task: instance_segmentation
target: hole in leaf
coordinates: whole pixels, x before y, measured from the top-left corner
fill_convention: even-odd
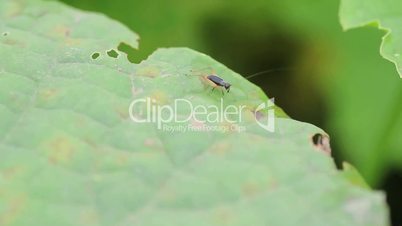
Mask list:
[[[143,54],[145,53],[140,54],[138,51],[138,50],[123,42],[121,42],[118,47],[117,49],[121,52],[127,54],[127,59],[132,63],[139,63],[147,57],[148,56]]]
[[[314,135],[313,134],[312,140],[313,144],[317,146],[318,145],[322,142],[322,139],[323,135],[318,133]]]
[[[107,54],[109,56],[115,58],[117,58],[119,54],[113,49],[112,49],[108,51]]]
[[[321,134],[319,133],[315,133],[317,134],[313,135],[311,139],[315,147],[316,147],[321,151],[327,154],[331,154],[331,149],[329,140],[330,140],[328,136],[326,135]]]
[[[92,54],[91,58],[95,60],[96,59],[100,56],[100,53],[96,52]]]

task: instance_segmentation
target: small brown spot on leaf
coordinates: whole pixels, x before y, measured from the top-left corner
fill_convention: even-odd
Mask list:
[[[64,37],[69,37],[70,35],[70,29],[66,29],[64,35],[66,36]]]
[[[160,91],[156,91],[152,93],[150,98],[154,103],[151,104],[155,104],[160,105],[160,106],[169,104],[171,101],[169,97],[165,92]]]
[[[133,86],[132,89],[132,95],[135,96],[143,92],[143,89],[141,88],[137,88]]]
[[[25,7],[24,8],[24,3],[19,1],[10,1],[11,4],[7,5],[7,7],[8,8],[4,9],[5,17],[12,18],[10,17],[15,17],[21,14],[21,13]]]
[[[6,201],[5,206],[6,208],[1,212],[0,213],[0,225],[12,225],[14,221],[22,211],[25,206],[26,202],[26,198],[25,195],[21,194],[20,196],[13,198],[10,199]]]
[[[10,45],[17,45],[18,42],[16,40],[6,39],[2,42],[5,44]]]
[[[145,138],[144,145],[150,147],[155,146],[156,143],[154,139],[148,138],[146,140]]]
[[[135,74],[135,76],[144,76],[153,78],[159,76],[160,76],[161,72],[158,68],[154,67],[143,67],[139,69],[138,69]]]
[[[22,171],[22,167],[14,166],[15,167],[11,167],[4,169],[5,170],[1,171],[1,175],[2,174],[4,178],[9,179],[13,178],[14,177],[20,172]]]
[[[57,164],[63,162],[67,162],[71,160],[72,156],[73,156],[74,148],[72,144],[67,138],[63,137],[57,137],[49,142],[47,146],[48,152],[48,159],[50,163]]]
[[[61,37],[66,37],[66,34],[70,32],[70,28],[64,25],[58,24],[60,25],[55,26],[51,32],[50,33],[51,36],[56,37],[54,36]]]
[[[221,155],[223,155],[227,153],[230,149],[231,147],[230,143],[226,142],[221,142],[217,143],[210,148],[211,152],[214,153]]]
[[[234,222],[234,218],[233,213],[228,209],[224,208],[220,208],[216,210],[214,216],[215,214],[215,219],[217,224],[220,225],[228,225],[233,223]]]
[[[242,191],[244,195],[249,197],[250,196],[257,195],[255,194],[259,193],[260,188],[259,188],[257,184],[253,183],[247,183],[242,186]]]
[[[58,92],[56,89],[50,88],[48,89],[46,89],[39,91],[39,99],[46,101],[47,101],[56,96]]]
[[[81,211],[80,216],[80,221],[82,225],[98,225],[99,223],[99,216],[95,209],[87,209],[83,211]]]
[[[122,120],[123,118],[124,120],[129,118],[129,114],[126,108],[124,107],[119,107],[115,109],[116,112]]]
[[[204,131],[206,129],[205,124],[204,122],[196,120],[192,118],[190,122],[192,128],[196,129],[198,131]]]
[[[83,141],[91,147],[95,149],[96,149],[98,145],[97,144],[96,142],[90,139],[86,138],[84,138]],[[81,124],[77,125],[77,126],[81,125],[82,127],[82,124]]]
[[[81,40],[79,39],[70,38],[66,38],[65,40],[65,44],[69,46],[77,46],[81,44]]]
[[[128,161],[129,156],[125,154],[121,155],[119,155],[116,160],[116,163],[121,166],[124,165],[126,165]]]

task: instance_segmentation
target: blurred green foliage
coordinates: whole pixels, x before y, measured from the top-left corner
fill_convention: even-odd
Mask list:
[[[372,24],[387,32],[383,39],[380,50],[383,57],[395,63],[397,70],[402,78],[402,59],[401,55],[402,49],[402,1],[398,0],[341,0],[340,15],[340,21],[344,29],[349,29],[363,26],[368,24]]]

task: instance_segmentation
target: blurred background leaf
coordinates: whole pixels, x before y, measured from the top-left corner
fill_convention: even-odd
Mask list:
[[[343,29],[349,29],[359,27],[370,24],[380,28],[388,33],[383,37],[383,41],[380,50],[383,57],[394,63],[401,76],[402,76],[402,59],[401,55],[402,51],[402,2],[397,0],[341,0],[340,15],[340,19]]]
[[[102,12],[124,23],[132,29],[141,34],[140,51],[136,51],[125,46],[120,47],[129,53],[130,61],[138,62],[146,57],[158,47],[169,46],[186,46],[206,53],[243,75],[252,74],[266,69],[285,68],[291,69],[254,77],[252,81],[263,87],[268,95],[276,98],[276,102],[293,118],[313,123],[325,129],[331,135],[333,149],[339,161],[346,160],[355,165],[369,183],[377,188],[383,188],[387,190],[394,225],[402,224],[400,213],[402,202],[399,194],[402,189],[401,157],[402,149],[400,136],[402,132],[401,81],[398,77],[393,64],[381,58],[378,51],[384,31],[366,27],[342,33],[338,16],[339,2],[335,0],[321,1],[308,0],[294,1],[267,1],[257,0],[252,2],[236,1],[139,1],[124,1],[64,0],[69,4],[84,9]],[[368,5],[375,3],[371,9],[389,10],[399,19],[400,13],[397,0],[363,2]],[[366,11],[368,16],[362,17],[353,25],[379,18],[375,11]],[[351,7],[351,15],[357,15],[363,7]],[[401,37],[396,29],[392,41],[398,44]],[[393,54],[400,54],[400,48],[388,50]],[[392,21],[391,29],[400,20]]]

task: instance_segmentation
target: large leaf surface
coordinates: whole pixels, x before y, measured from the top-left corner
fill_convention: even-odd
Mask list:
[[[57,3],[30,1],[1,1],[0,6],[1,28],[0,49],[0,173],[0,225],[231,225],[367,225],[388,225],[383,195],[355,185],[335,168],[332,159],[313,146],[311,138],[314,133],[325,133],[314,126],[286,118],[276,118],[276,133],[270,133],[257,126],[252,113],[256,106],[267,99],[260,89],[207,56],[188,49],[161,49],[138,65],[129,63],[121,53],[116,59],[105,53],[122,42],[136,46],[137,36],[122,26],[100,15],[84,13]],[[143,97],[154,97],[160,105],[171,104],[175,98],[188,98],[193,103],[207,106],[220,104],[221,93],[206,91],[197,76],[187,75],[188,70],[212,66],[217,73],[233,85],[231,92],[224,97],[225,104],[244,105],[250,110],[244,116],[246,132],[200,132],[170,133],[157,129],[155,124],[139,124],[131,122],[128,111],[131,100]],[[95,59],[91,58],[95,52],[101,54]],[[188,109],[181,108],[180,113],[187,113]]]

